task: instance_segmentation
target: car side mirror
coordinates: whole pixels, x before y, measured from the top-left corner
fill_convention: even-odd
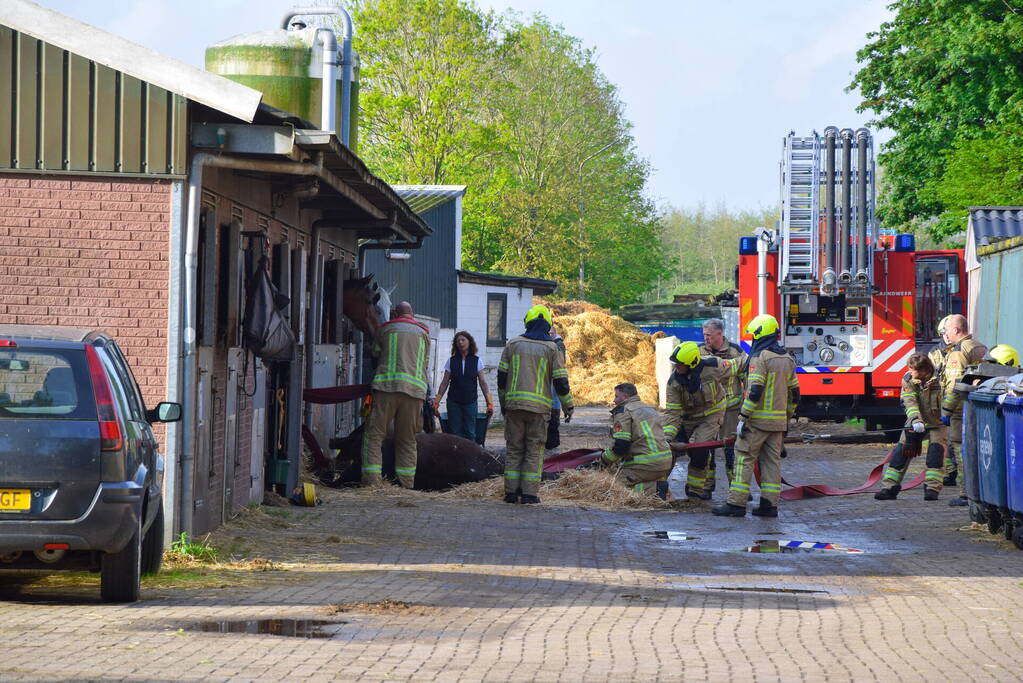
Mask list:
[[[147,420],[151,423],[156,422],[167,423],[179,421],[182,417],[182,408],[179,403],[169,402],[161,402],[155,409],[151,409],[146,411]]]

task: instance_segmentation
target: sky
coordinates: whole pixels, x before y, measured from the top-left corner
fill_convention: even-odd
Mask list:
[[[629,3],[593,0],[476,0],[480,6],[500,12],[511,9],[528,16],[539,11],[594,50],[601,70],[619,89],[627,117],[632,122],[636,153],[652,164],[648,193],[663,206],[691,208],[702,202],[738,210],[774,206],[778,200],[778,168],[782,139],[791,129],[802,135],[832,125],[855,128],[868,124],[869,114],[856,112],[858,94],[844,92],[857,68],[855,52],[866,43],[866,35],[890,17],[886,0],[639,0]],[[233,35],[278,27],[284,13],[296,4],[275,0],[35,0],[48,7],[201,68],[205,47]],[[886,131],[877,131],[874,148],[887,139]]]

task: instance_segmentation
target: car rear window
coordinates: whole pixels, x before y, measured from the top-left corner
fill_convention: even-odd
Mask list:
[[[30,349],[24,348],[10,349],[2,348],[0,352],[0,419],[97,419],[91,384],[88,372],[84,350],[66,349]]]

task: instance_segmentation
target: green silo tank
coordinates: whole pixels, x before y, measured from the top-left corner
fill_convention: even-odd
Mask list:
[[[322,61],[322,46],[317,38],[317,27],[287,30],[277,29],[238,35],[210,46],[205,51],[205,69],[262,92],[265,103],[306,120],[316,126],[321,123]],[[339,65],[337,72],[334,122],[332,128],[341,137],[342,70]],[[353,118],[350,148],[355,149],[357,137]],[[352,111],[357,111],[357,100],[353,98]]]

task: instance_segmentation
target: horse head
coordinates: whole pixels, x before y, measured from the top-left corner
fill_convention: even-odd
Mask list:
[[[387,320],[389,316],[385,314],[381,317],[378,307],[381,296],[378,285],[374,283],[370,284],[373,274],[360,278],[355,278],[343,281],[343,309],[345,316],[349,318],[357,329],[367,335],[374,336],[383,321]]]

